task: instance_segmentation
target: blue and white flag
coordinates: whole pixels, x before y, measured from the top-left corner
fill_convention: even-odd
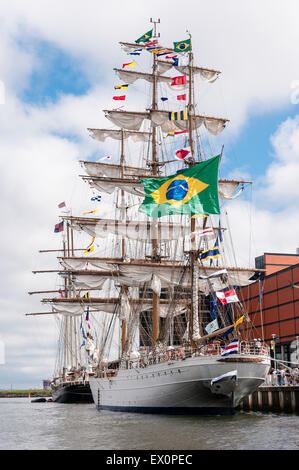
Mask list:
[[[222,351],[221,356],[225,357],[231,354],[238,354],[239,344],[239,339],[235,339],[225,347]]]
[[[101,195],[96,195],[98,196],[93,196],[91,199],[91,201],[95,201],[100,202],[101,200]]]
[[[264,281],[259,295],[259,300],[258,302],[260,305],[262,300],[264,288]]]
[[[210,334],[219,329],[217,318],[216,317],[213,321],[206,325],[205,329],[208,334]]]

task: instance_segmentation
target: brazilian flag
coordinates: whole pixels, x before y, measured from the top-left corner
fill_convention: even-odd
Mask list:
[[[178,42],[174,42],[174,51],[177,52],[182,52],[191,51],[191,39],[186,39],[188,40]]]
[[[146,196],[138,211],[146,213],[150,217],[157,218],[165,215],[178,214],[220,214],[218,194],[218,170],[220,155],[219,155],[170,176],[159,178],[150,178],[139,180],[143,185]]]
[[[138,44],[142,42],[145,43],[149,42],[152,37],[152,35],[153,29],[149,31],[145,33],[145,34],[135,41],[135,43],[139,43]]]

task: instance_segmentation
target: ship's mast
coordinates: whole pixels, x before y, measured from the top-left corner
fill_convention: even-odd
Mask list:
[[[152,326],[152,343],[154,347],[158,339],[159,335],[159,324],[160,320],[159,313],[159,295],[153,292],[153,303]],[[158,165],[157,158],[157,133],[156,126],[152,126],[152,171],[154,176],[158,175],[157,174],[157,169]],[[153,54],[153,88],[152,105],[152,109],[155,110],[158,108],[157,103],[157,59],[156,54]],[[157,219],[154,219],[153,224],[153,232],[152,253],[152,257],[153,261],[156,261],[158,257],[158,223]],[[160,37],[156,30],[156,25],[161,22],[159,18],[156,22],[151,18],[150,20],[153,25],[153,38]]]
[[[198,301],[198,294],[199,290],[198,279],[198,268],[197,255],[196,236],[191,239],[190,263],[191,267],[191,307],[190,336],[190,340],[192,341],[199,338],[199,327],[198,312],[199,308]],[[191,155],[190,166],[194,166],[195,162],[194,144],[193,135],[193,117],[194,113],[193,92],[194,83],[193,80],[193,55],[192,48],[189,52],[189,91],[188,114],[189,143],[191,150]],[[196,229],[196,219],[191,217],[191,233],[194,233]],[[189,32],[190,46],[192,37]],[[198,154],[198,160],[200,160],[200,156]]]
[[[124,148],[124,131],[125,130],[121,129],[121,155],[120,159],[121,169],[121,177],[123,180],[124,176],[125,157]],[[127,338],[127,321],[123,318],[121,326],[121,351],[124,352]],[[121,193],[121,217],[122,223],[126,221],[125,193],[125,192],[122,188]],[[125,238],[126,237],[122,236],[121,253],[122,259],[124,260],[126,256],[126,243]],[[127,295],[127,287],[122,285],[122,295]]]

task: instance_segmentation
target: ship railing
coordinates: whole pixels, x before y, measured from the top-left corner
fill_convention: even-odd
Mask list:
[[[189,347],[182,347],[176,348],[163,354],[155,355],[146,355],[138,360],[128,362],[127,368],[144,367],[162,362],[167,362],[172,360],[183,359],[190,357],[196,357],[206,355],[216,355],[220,356],[224,348],[217,342],[212,343],[196,349]],[[264,343],[256,341],[249,342],[245,341],[241,341],[239,344],[238,354],[244,355],[269,356],[269,347]]]
[[[190,346],[174,348],[163,353],[156,354],[148,353],[146,352],[141,358],[124,361],[123,368],[127,369],[142,368],[156,364],[181,359],[210,355],[221,356],[224,346],[217,342],[208,344],[195,349],[190,347]],[[269,347],[264,343],[257,341],[252,341],[250,342],[244,341],[239,342],[238,354],[243,355],[269,356]],[[112,376],[115,374],[115,370],[102,371],[103,376]]]
[[[97,377],[104,378],[109,378],[114,377],[116,376],[118,371],[114,369],[106,370],[104,370],[98,373]]]
[[[239,344],[239,354],[248,355],[268,356],[269,354],[269,346],[262,342],[257,340],[253,341],[249,341],[251,342],[245,341],[241,341]]]

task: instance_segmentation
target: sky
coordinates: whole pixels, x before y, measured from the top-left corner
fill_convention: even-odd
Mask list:
[[[297,0],[225,0],[186,0],[183,7],[180,1],[123,2],[114,0],[112,7],[108,2],[69,0],[63,2],[56,0],[11,0],[0,5],[0,195],[2,218],[1,237],[0,388],[40,386],[43,379],[50,377],[54,370],[58,331],[55,319],[48,317],[26,317],[24,313],[45,311],[38,295],[28,295],[28,291],[54,289],[59,285],[55,275],[33,275],[33,269],[55,269],[56,263],[52,254],[39,254],[39,249],[54,249],[60,246],[59,235],[53,233],[53,227],[59,220],[58,203],[65,201],[80,211],[88,205],[90,198],[87,187],[80,179],[79,159],[95,160],[116,150],[109,142],[101,144],[89,138],[87,127],[111,127],[101,110],[115,107],[113,86],[118,82],[112,69],[131,59],[120,48],[119,41],[133,42],[151,28],[150,18],[159,19],[160,42],[171,47],[173,41],[185,40],[190,30],[196,64],[221,70],[220,78],[213,84],[203,85],[196,96],[200,112],[230,119],[229,125],[213,144],[216,150],[225,145],[221,171],[223,177],[242,177],[254,182],[253,187],[227,206],[232,234],[240,263],[254,263],[254,257],[269,252],[295,253],[299,246],[298,231],[299,210],[297,202],[299,193],[299,78],[298,55],[299,31],[297,25],[299,6]],[[134,110],[141,102],[142,88],[136,84],[136,97],[132,86],[125,108]]]

